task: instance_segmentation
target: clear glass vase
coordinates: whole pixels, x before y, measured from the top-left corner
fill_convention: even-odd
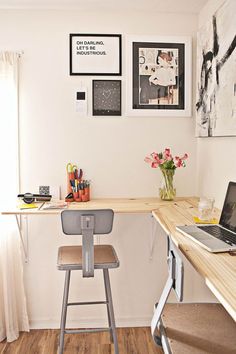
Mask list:
[[[174,169],[161,169],[162,174],[162,178],[161,185],[159,189],[159,195],[162,200],[169,200],[169,201],[173,200],[176,195],[176,190],[173,185],[173,179],[175,171]]]

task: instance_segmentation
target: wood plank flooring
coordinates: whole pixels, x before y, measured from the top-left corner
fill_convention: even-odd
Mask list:
[[[57,347],[59,332],[59,330],[49,330],[32,330],[28,333],[21,333],[19,339],[11,343],[4,341],[0,343],[0,354],[57,354]],[[119,346],[119,354],[163,354],[163,351],[153,343],[149,327],[137,327],[135,328],[118,328],[117,331]],[[64,354],[114,354],[114,349],[112,344],[110,344],[110,338],[109,333],[105,332],[100,333],[65,335],[65,341]]]

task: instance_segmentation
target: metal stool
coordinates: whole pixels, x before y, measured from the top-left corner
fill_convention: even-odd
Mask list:
[[[63,354],[64,342],[64,333],[84,333],[105,331],[109,331],[114,344],[115,354],[119,354],[113,307],[111,289],[108,268],[118,268],[119,262],[115,250],[111,245],[94,245],[94,234],[107,234],[112,231],[114,211],[110,209],[103,209],[101,210],[68,210],[62,211],[61,216],[62,226],[63,232],[67,235],[82,235],[82,246],[64,246],[59,248],[58,253],[58,269],[66,271],[62,309],[60,331],[59,350],[59,354]],[[83,277],[94,277],[94,269],[102,269],[103,271],[106,299],[106,301],[78,302],[68,303],[69,290],[71,270],[82,270]],[[103,328],[81,329],[73,329],[69,330],[65,329],[66,325],[67,307],[77,305],[89,305],[91,304],[106,304],[107,308],[108,319],[109,327]]]

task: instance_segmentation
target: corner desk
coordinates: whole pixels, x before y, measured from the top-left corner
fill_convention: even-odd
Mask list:
[[[236,322],[236,253],[222,253],[216,254],[210,253],[202,248],[185,236],[176,231],[175,226],[180,225],[193,224],[193,216],[197,214],[197,206],[198,198],[194,197],[180,197],[172,201],[163,201],[157,198],[124,198],[102,199],[95,199],[85,203],[70,203],[67,209],[96,209],[109,208],[113,209],[115,213],[151,213],[154,218],[161,226],[173,243],[188,260],[196,270],[204,279],[207,286]],[[20,223],[18,217],[22,215],[41,215],[60,214],[61,210],[49,210],[27,209],[22,210],[16,209],[12,210],[1,211],[3,215],[15,215],[16,217],[21,237]],[[219,218],[219,210],[215,210],[215,216]]]

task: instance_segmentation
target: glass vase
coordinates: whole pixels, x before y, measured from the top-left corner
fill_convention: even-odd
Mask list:
[[[161,169],[162,174],[162,178],[161,185],[159,189],[159,195],[162,200],[166,200],[170,201],[173,200],[176,195],[176,190],[173,185],[173,179],[175,171],[174,169]]]

